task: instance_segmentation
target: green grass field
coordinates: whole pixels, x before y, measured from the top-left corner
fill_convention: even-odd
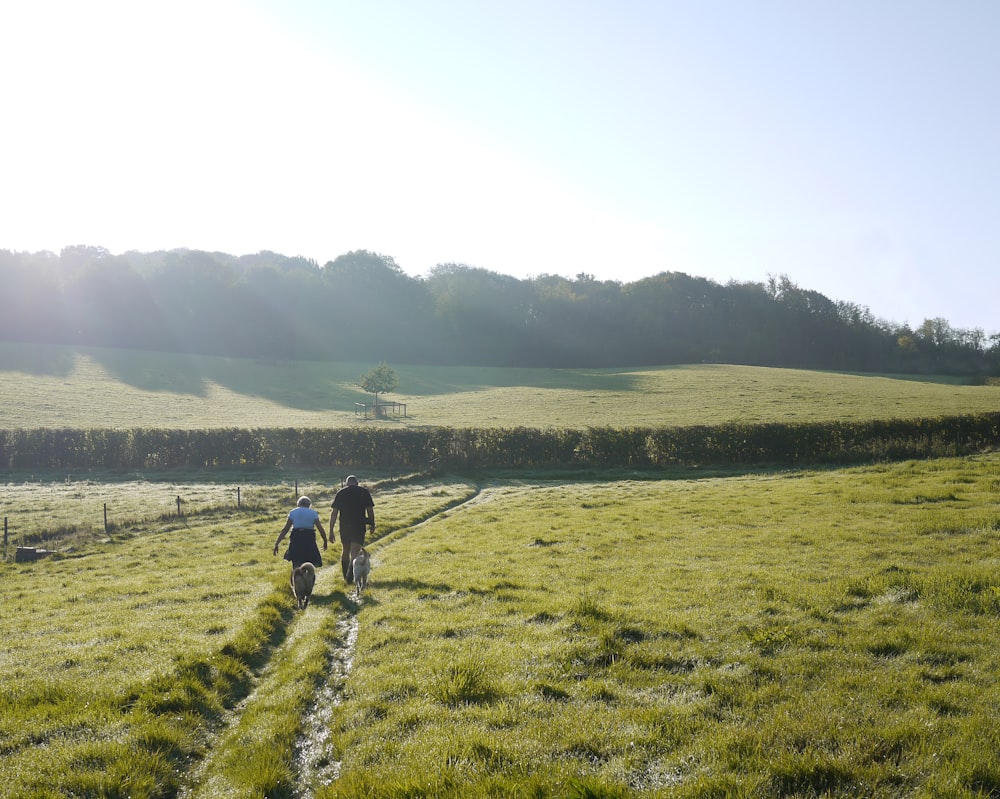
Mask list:
[[[70,427],[77,428],[109,427],[200,428],[227,427],[324,427],[369,424],[464,427],[503,427],[676,426],[732,422],[809,421],[928,417],[1000,410],[1000,388],[930,380],[721,365],[704,365],[617,370],[511,369],[391,365],[399,377],[399,389],[387,398],[407,404],[408,417],[366,422],[355,415],[355,403],[372,401],[355,383],[375,364],[259,361],[130,351],[0,344],[0,428]]]
[[[290,501],[285,483],[254,509],[206,500],[187,520],[155,519],[120,526],[109,539],[78,541],[73,552],[37,563],[0,565],[4,633],[0,647],[0,796],[21,797],[567,797],[988,797],[1000,794],[1000,649],[1000,456],[709,478],[564,482],[537,474],[476,485],[460,480],[374,486],[382,536],[372,546],[376,564],[370,592],[357,602],[337,576],[336,549],[328,550],[314,601],[304,613],[292,610],[286,565],[269,551]],[[89,499],[69,496],[58,483],[25,485],[20,501],[74,506]],[[326,508],[337,483],[316,474],[303,483]]]
[[[324,514],[344,474],[280,472],[5,475],[0,507],[11,533],[0,573],[0,797],[14,799],[285,799],[479,797],[522,799],[828,797],[981,799],[1000,796],[1000,454],[821,470],[613,472],[602,477],[516,471],[477,477],[362,474],[375,494],[379,524],[372,586],[359,602],[338,576],[339,544],[326,551],[314,600],[304,612],[293,609],[286,564],[270,550],[297,493],[308,493]],[[357,424],[563,427],[713,424],[725,422],[919,417],[997,411],[1000,389],[912,379],[712,365],[630,370],[518,370],[396,367],[407,419],[357,420],[352,404],[367,399],[353,383],[374,364],[271,363],[161,354],[0,344],[0,427],[319,427]],[[57,550],[39,562],[13,563],[13,548],[25,543]]]

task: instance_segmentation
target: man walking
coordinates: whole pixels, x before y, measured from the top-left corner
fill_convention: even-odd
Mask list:
[[[365,542],[366,527],[375,530],[374,503],[370,492],[359,484],[356,476],[352,475],[347,478],[345,487],[338,491],[333,501],[329,524],[331,533],[339,516],[340,521],[340,534],[343,550],[341,561],[344,578],[347,583],[353,583],[352,563]]]

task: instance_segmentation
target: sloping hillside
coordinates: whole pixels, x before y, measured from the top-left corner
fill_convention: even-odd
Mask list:
[[[399,378],[399,389],[387,398],[406,404],[406,413],[376,422],[357,416],[354,404],[372,401],[356,383],[373,363],[269,361],[92,348],[79,349],[20,344],[0,344],[0,428],[71,427],[150,427],[183,429],[225,427],[338,427],[359,424],[386,424],[411,426],[508,427],[672,426],[747,421],[855,420],[877,418],[907,418],[984,412],[1000,410],[1000,388],[890,377],[709,364],[642,369],[571,370],[409,366],[393,367]]]

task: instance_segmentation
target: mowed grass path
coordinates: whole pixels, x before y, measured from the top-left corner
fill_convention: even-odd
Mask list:
[[[267,612],[287,572],[268,550],[283,512],[182,526],[151,525],[82,557],[0,567],[4,633],[0,659],[0,767],[12,796],[172,796],[180,786],[197,797],[625,797],[980,797],[1000,794],[1000,638],[1000,456],[991,456],[841,469],[682,480],[547,481],[536,475],[474,488],[460,482],[378,491],[380,522],[391,533],[373,544],[376,566],[369,594],[355,605],[331,569],[323,569],[315,603],[303,615],[284,608],[278,640],[244,701],[200,728],[200,753],[176,766],[178,783],[161,793],[136,777],[167,744],[177,712],[155,681],[184,658],[210,658],[237,635],[243,616]],[[327,778],[297,785],[296,737],[325,709]],[[328,673],[339,621],[356,619],[358,634],[348,678]],[[311,708],[327,680],[342,681],[333,707]]]
[[[387,398],[407,404],[408,417],[366,422],[355,415],[355,403],[372,401],[355,383],[376,364],[265,361],[91,348],[81,349],[0,343],[0,428],[70,427],[99,428],[337,427],[358,424],[469,427],[507,427],[674,426],[733,422],[809,421],[928,417],[1000,410],[1000,388],[926,380],[720,365],[703,365],[611,370],[519,369],[391,365],[399,377],[399,388]]]

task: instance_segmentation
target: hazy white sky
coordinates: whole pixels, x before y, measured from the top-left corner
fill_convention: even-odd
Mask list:
[[[437,263],[457,262],[518,276],[583,273],[628,282],[663,271],[680,271],[725,282],[786,274],[801,287],[869,307],[878,318],[918,325],[926,318],[943,317],[956,327],[1000,331],[1000,47],[1000,3],[995,0],[418,0],[31,0],[0,0],[0,248],[33,251],[87,243],[117,252],[185,247],[239,254],[268,250],[326,261],[355,248],[389,254],[409,274],[422,275]]]

